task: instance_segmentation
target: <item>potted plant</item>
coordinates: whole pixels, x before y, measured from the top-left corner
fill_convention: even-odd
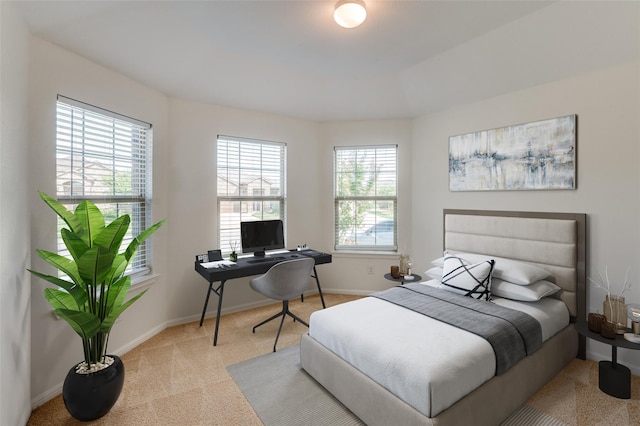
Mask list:
[[[144,294],[146,290],[126,301],[132,278],[124,273],[139,245],[162,225],[164,221],[158,222],[133,238],[125,250],[120,253],[120,246],[127,232],[131,220],[128,214],[122,215],[106,226],[103,214],[95,204],[89,201],[80,202],[74,212],[69,211],[66,207],[43,192],[39,192],[41,199],[69,226],[61,230],[62,239],[70,254],[70,258],[46,250],[36,250],[39,257],[65,274],[65,278],[49,275],[29,269],[31,273],[53,284],[57,288],[46,288],[44,294],[57,316],[65,320],[82,339],[84,360],[70,370],[63,385],[63,397],[66,408],[74,418],[84,421],[94,420],[106,414],[118,399],[124,380],[124,367],[119,357],[107,354],[107,346],[111,329],[119,315]]]

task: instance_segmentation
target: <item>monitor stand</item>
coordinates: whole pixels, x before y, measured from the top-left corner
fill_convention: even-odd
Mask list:
[[[264,250],[262,251],[257,251],[253,253],[254,257],[263,257],[261,258],[265,257],[265,252]]]

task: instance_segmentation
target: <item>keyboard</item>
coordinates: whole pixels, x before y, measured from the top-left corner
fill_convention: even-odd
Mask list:
[[[260,263],[276,261],[284,260],[287,258],[283,257],[264,257],[266,258],[262,258],[249,260],[246,262],[252,264],[256,263]]]

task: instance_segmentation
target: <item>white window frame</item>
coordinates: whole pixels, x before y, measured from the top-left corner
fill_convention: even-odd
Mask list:
[[[334,146],[334,248],[338,250],[359,251],[397,251],[397,192],[398,173],[397,166],[397,145],[377,145],[373,146]],[[392,235],[383,235],[368,231],[379,229],[389,220],[393,220]],[[359,176],[364,176],[366,189],[357,185]]]
[[[102,210],[107,223],[126,212],[132,216],[128,233],[122,243],[125,248],[134,236],[144,231],[151,222],[152,186],[152,125],[126,116],[66,97],[58,94],[56,112],[56,199],[72,211],[81,200],[90,200]],[[126,273],[135,278],[150,275],[152,260],[151,240],[146,240],[139,247]],[[65,245],[58,236],[58,253],[68,255]],[[59,229],[65,225],[59,219],[58,224]]]
[[[281,219],[283,221],[286,241],[286,144],[284,143],[230,136],[218,135],[216,149],[218,245],[223,255],[227,255],[232,251],[241,252],[240,226],[241,221]]]

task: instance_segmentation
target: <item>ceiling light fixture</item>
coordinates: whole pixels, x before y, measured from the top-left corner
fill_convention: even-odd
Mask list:
[[[339,0],[336,4],[334,14],[334,19],[337,24],[345,28],[353,28],[359,26],[366,18],[366,10],[364,1],[360,0]]]

